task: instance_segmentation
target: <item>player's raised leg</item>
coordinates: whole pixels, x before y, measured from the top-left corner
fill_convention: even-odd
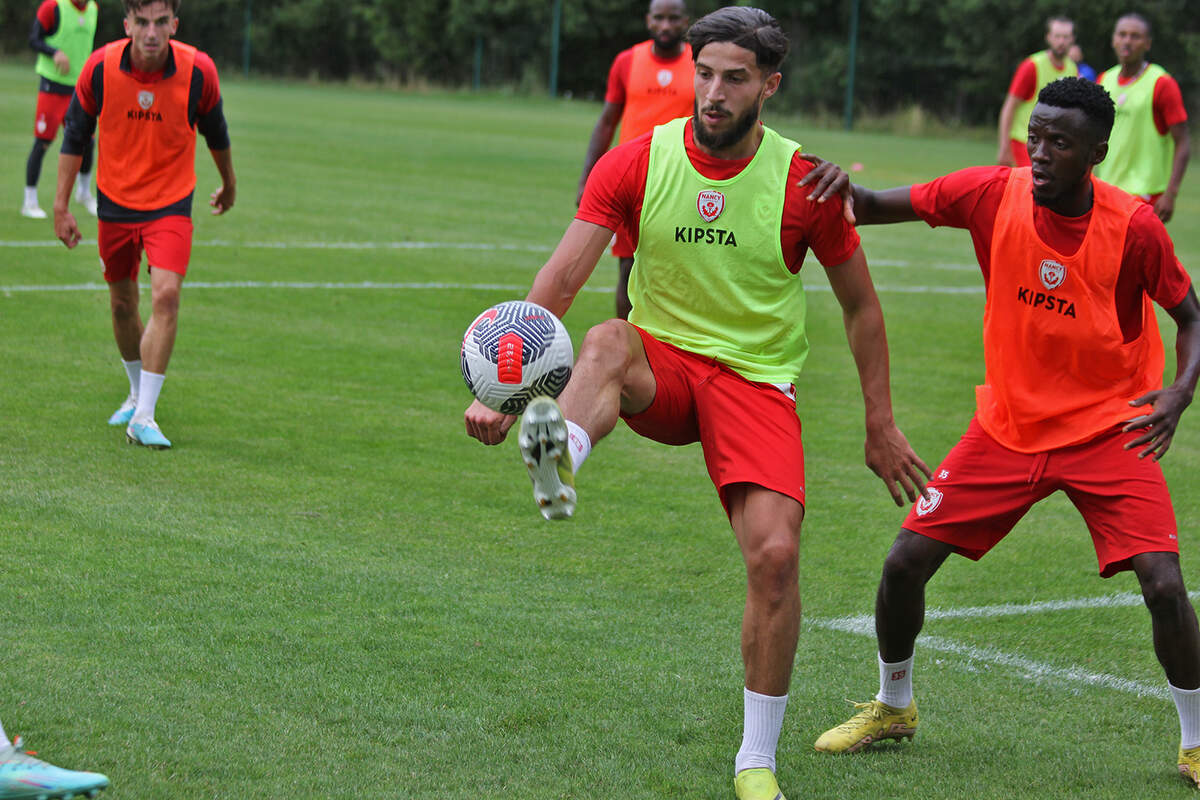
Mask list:
[[[590,452],[591,446],[612,431],[622,411],[634,413],[645,409],[654,398],[655,382],[640,337],[635,328],[623,320],[613,319],[592,328],[584,338],[571,378],[557,402],[549,398],[538,398],[531,402],[522,416],[519,445],[533,484],[535,500],[546,519],[564,519],[573,515],[575,504],[574,475]]]

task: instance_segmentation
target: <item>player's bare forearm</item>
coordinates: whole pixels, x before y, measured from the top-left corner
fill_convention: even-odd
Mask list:
[[[75,219],[69,208],[69,199],[82,163],[82,155],[71,155],[60,153],[58,165],[58,171],[53,209],[55,236],[69,248],[73,248],[79,243],[81,236]]]
[[[236,197],[236,178],[232,163],[231,149],[227,148],[223,150],[209,150],[222,181],[222,185],[209,197],[213,215],[223,214],[233,207]]]
[[[1155,209],[1156,213],[1164,223],[1168,222],[1173,215],[1176,201],[1190,157],[1190,136],[1186,121],[1175,125],[1170,128],[1170,133],[1173,138],[1175,146],[1170,177],[1167,188],[1156,204]]]
[[[1150,407],[1150,412],[1133,419],[1124,427],[1128,431],[1146,428],[1145,432],[1125,445],[1126,449],[1142,448],[1138,454],[1140,458],[1151,457],[1157,460],[1164,456],[1169,448],[1183,412],[1191,404],[1200,374],[1200,307],[1193,288],[1190,288],[1183,302],[1167,311],[1178,325],[1176,340],[1176,375],[1173,382],[1161,390],[1150,392],[1129,402],[1134,407]]]
[[[997,163],[1004,166],[1013,166],[1013,158],[1009,143],[1011,139],[1011,129],[1019,99],[1010,94],[1006,94],[1006,98],[1001,111],[998,124],[998,144]]]
[[[538,272],[526,299],[542,306],[562,318],[595,267],[612,237],[612,231],[599,225],[576,219],[571,222],[558,245],[546,263]]]
[[[912,206],[909,186],[900,187],[879,191],[874,191],[854,183],[852,187],[854,200],[853,204],[857,225],[886,224],[919,220],[920,218]]]
[[[915,453],[895,423],[890,393],[890,367],[883,315],[860,247],[848,262],[827,270],[834,291],[842,307],[847,340],[857,368],[864,404],[866,439],[864,448],[866,464],[884,482],[896,505],[902,505],[905,494],[911,502],[924,493],[922,473],[926,479],[931,474],[929,468]]]

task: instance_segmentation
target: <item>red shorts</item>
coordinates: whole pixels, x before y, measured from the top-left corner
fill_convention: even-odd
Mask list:
[[[1028,153],[1027,145],[1025,140],[1020,140],[1010,139],[1010,146],[1016,167],[1022,167],[1031,166],[1031,160]]]
[[[1130,558],[1148,552],[1178,552],[1177,528],[1169,493],[1160,465],[1155,460],[1137,458],[1138,448],[1124,451],[1123,444],[1141,433],[1123,433],[1119,426],[1084,443],[1033,454],[1020,453],[1001,446],[973,418],[966,432],[937,469],[928,485],[931,500],[919,499],[902,524],[908,530],[952,545],[958,553],[977,561],[1004,537],[1033,505],[1061,488],[1081,513],[1094,543],[1102,578],[1130,568]]]
[[[62,95],[39,91],[35,115],[34,134],[37,139],[48,141],[53,141],[63,121],[71,100],[72,94]]]
[[[619,258],[633,258],[635,249],[630,236],[625,230],[622,224],[615,233],[611,251],[613,256]]]
[[[142,251],[146,252],[148,268],[159,268],[186,276],[192,242],[193,222],[188,216],[172,215],[146,222],[132,223],[117,223],[100,220],[98,224],[99,253],[104,266],[104,277],[108,284],[127,279],[137,280]]]
[[[752,483],[805,502],[803,453],[800,421],[796,413],[794,388],[790,395],[770,383],[751,382],[725,365],[658,340],[638,328],[656,384],[656,395],[649,408],[635,415],[621,415],[631,429],[642,436],[668,445],[682,445],[700,441],[710,477],[728,513],[725,488],[736,483]]]

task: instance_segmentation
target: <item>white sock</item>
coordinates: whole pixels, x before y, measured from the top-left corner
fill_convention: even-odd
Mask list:
[[[90,187],[91,173],[77,173],[76,182],[76,191],[82,195],[86,195],[90,193]]]
[[[877,656],[879,665],[880,679],[880,690],[875,699],[893,708],[904,709],[911,703],[913,698],[912,685],[912,675],[913,657],[894,663],[885,662],[882,658]]]
[[[776,765],[776,751],[789,695],[777,696],[763,695],[744,688],[744,728],[742,744],[735,760],[735,774],[749,768],[766,768],[774,772]]]
[[[590,438],[584,429],[568,419],[566,423],[568,430],[568,448],[572,458],[573,471],[577,472],[591,452],[592,446]]]
[[[1200,746],[1200,688],[1190,690],[1178,688],[1167,682],[1179,715],[1181,734],[1181,747],[1185,749]]]
[[[11,743],[5,733],[1,724],[0,727],[0,748],[7,747],[11,746]]]
[[[166,375],[152,373],[144,369],[140,372],[140,378],[137,405],[131,422],[145,423],[154,419],[156,404]]]
[[[38,206],[38,191],[36,186],[26,186],[24,192],[24,206]]]
[[[132,361],[123,361],[124,366],[130,383],[130,396],[136,400],[139,394],[141,370],[142,361],[139,359]]]

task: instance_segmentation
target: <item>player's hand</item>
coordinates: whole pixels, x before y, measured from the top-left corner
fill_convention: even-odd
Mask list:
[[[853,211],[854,202],[853,191],[849,175],[837,164],[810,154],[801,153],[800,157],[815,165],[799,182],[798,186],[809,186],[813,187],[806,199],[819,203],[823,203],[840,195],[843,202],[843,214],[848,223],[854,224],[856,220]]]
[[[1143,434],[1123,445],[1126,450],[1146,445],[1138,454],[1139,458],[1151,457],[1157,461],[1165,455],[1171,444],[1182,413],[1190,403],[1192,398],[1187,391],[1169,386],[1161,390],[1152,391],[1130,402],[1130,406],[1151,406],[1150,412],[1142,416],[1129,420],[1123,428],[1124,432],[1147,428]]]
[[[875,431],[868,429],[865,447],[866,464],[884,483],[897,506],[904,506],[904,495],[910,502],[915,502],[918,496],[928,499],[924,483],[933,476],[930,468],[912,449],[904,434],[892,424]]]
[[[82,238],[75,218],[69,210],[54,208],[54,228],[56,237],[70,249],[74,248]]]
[[[63,75],[68,75],[70,72],[70,58],[61,50],[57,50],[53,57],[53,61],[58,72]]]
[[[467,434],[487,445],[495,445],[504,441],[507,433],[517,419],[515,416],[503,414],[492,410],[476,399],[467,409],[464,416]]]
[[[231,185],[227,186],[223,185],[210,195],[210,205],[213,209],[211,213],[214,215],[222,215],[233,207],[236,193],[235,186]]]
[[[1164,224],[1170,221],[1173,215],[1175,204],[1175,199],[1170,197],[1165,193],[1154,203],[1154,212]]]

